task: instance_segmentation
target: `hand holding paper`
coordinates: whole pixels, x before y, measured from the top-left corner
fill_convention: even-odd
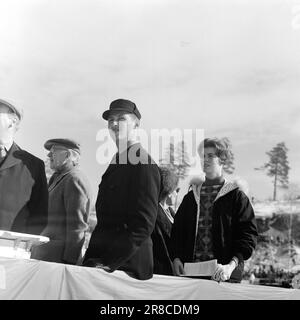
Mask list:
[[[221,281],[225,281],[229,280],[232,273],[235,268],[235,263],[231,261],[230,263],[225,265],[219,264],[218,263],[217,268],[215,272],[212,277],[212,279],[219,282]]]
[[[213,260],[206,261],[202,262],[190,263],[185,263],[184,265],[184,269],[187,276],[213,276],[217,268],[217,260],[215,259]]]

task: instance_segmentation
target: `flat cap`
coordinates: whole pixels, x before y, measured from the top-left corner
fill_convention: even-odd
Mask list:
[[[111,113],[112,114],[116,112],[121,112],[125,114],[128,113],[134,114],[138,119],[141,119],[141,115],[138,109],[135,104],[132,101],[123,99],[119,99],[112,101],[108,110],[104,111],[104,112],[102,115],[103,119],[107,120]]]
[[[74,140],[61,138],[57,138],[55,139],[51,139],[46,141],[44,145],[45,149],[49,150],[51,149],[53,145],[57,145],[62,146],[68,149],[71,149],[79,153],[80,155],[80,144]]]
[[[23,111],[19,108],[18,108],[11,103],[8,102],[2,99],[0,99],[0,106],[2,105],[8,107],[11,111],[11,112],[15,114],[19,119],[20,121],[23,117]]]

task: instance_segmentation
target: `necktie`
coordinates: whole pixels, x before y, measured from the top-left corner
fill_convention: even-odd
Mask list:
[[[5,158],[7,153],[5,147],[4,146],[0,146],[0,163],[2,163],[2,162]]]

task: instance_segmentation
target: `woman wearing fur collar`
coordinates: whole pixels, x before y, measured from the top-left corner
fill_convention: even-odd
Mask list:
[[[173,265],[176,275],[185,275],[183,266],[185,262],[197,262],[217,259],[217,267],[212,277],[212,280],[237,282],[241,282],[244,265],[244,260],[249,259],[255,249],[258,233],[252,206],[240,183],[236,181],[227,181],[223,176],[223,167],[231,155],[230,147],[225,139],[205,139],[198,149],[205,178],[191,183],[191,190],[184,198],[176,214],[171,237]]]

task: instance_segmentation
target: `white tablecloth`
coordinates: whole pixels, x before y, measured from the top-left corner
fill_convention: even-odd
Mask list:
[[[41,261],[0,258],[0,264],[2,271],[2,278],[0,275],[0,300],[72,300],[167,300],[243,300],[247,299],[256,300],[300,300],[300,290],[280,288],[246,284],[219,283],[209,280],[195,279],[155,275],[152,279],[144,281],[134,279],[119,271],[108,273],[99,269],[45,262]]]

